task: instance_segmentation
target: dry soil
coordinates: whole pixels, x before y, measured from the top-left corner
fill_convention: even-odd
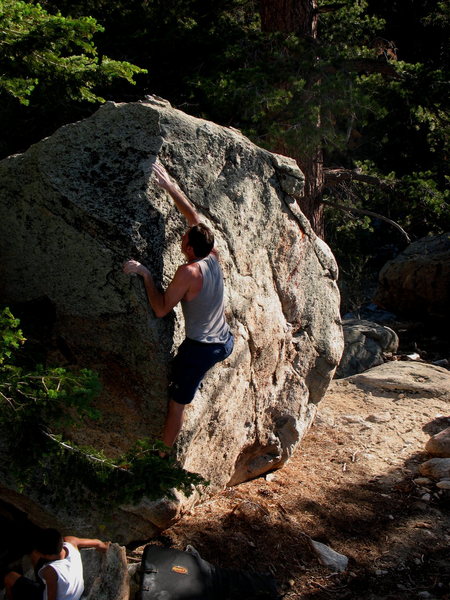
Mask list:
[[[320,405],[315,422],[294,455],[283,469],[264,477],[227,489],[220,494],[203,502],[185,515],[155,542],[182,549],[188,544],[193,545],[205,559],[218,566],[271,573],[277,578],[286,600],[358,599],[363,600],[433,598],[450,599],[450,528],[449,491],[441,491],[433,484],[418,483],[418,465],[429,457],[423,451],[428,437],[450,425],[449,404],[443,400],[393,392],[368,392],[345,380],[333,382]],[[337,573],[322,565],[311,551],[306,535],[349,557],[349,567],[344,573]],[[142,546],[129,554],[135,561],[142,551]]]

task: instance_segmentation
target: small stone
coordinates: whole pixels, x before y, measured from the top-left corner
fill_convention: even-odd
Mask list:
[[[449,427],[431,437],[426,444],[425,449],[428,453],[434,456],[448,458],[450,457],[450,427]]]
[[[390,421],[392,417],[390,413],[378,413],[380,414],[375,414],[369,415],[366,419],[367,421],[375,423],[385,423]]]
[[[450,480],[446,479],[447,480],[442,480],[437,483],[436,485],[439,489],[446,490],[450,490]]]
[[[424,476],[428,476],[434,479],[439,480],[450,478],[450,458],[432,458],[419,466],[419,470],[420,474]]]
[[[317,556],[321,564],[338,572],[342,572],[345,571],[348,565],[348,558],[322,543],[309,538],[309,543],[311,548]]]
[[[427,599],[433,598],[433,595],[427,591],[422,591],[418,593],[418,597],[420,598]]]
[[[431,499],[431,494],[427,493],[426,493],[421,496],[421,500],[425,502],[429,502]]]
[[[419,486],[425,486],[429,485],[433,483],[431,479],[424,477],[418,477],[413,480],[414,483]]]
[[[276,473],[272,472],[265,475],[265,480],[269,482],[274,482],[272,481],[276,480]]]
[[[387,570],[383,570],[379,569],[375,571],[375,574],[378,576],[380,576],[388,574],[388,571]]]
[[[343,415],[342,418],[343,421],[350,424],[355,423],[363,423],[363,420],[361,416],[357,415]]]

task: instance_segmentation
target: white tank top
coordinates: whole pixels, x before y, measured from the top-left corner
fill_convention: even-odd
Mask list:
[[[194,299],[189,301],[182,300],[181,304],[185,320],[186,338],[206,343],[226,343],[229,336],[229,328],[224,315],[224,290],[222,272],[218,261],[214,254],[209,254],[208,256],[197,261],[203,277],[202,289]]]
[[[67,551],[67,556],[63,559],[54,561],[45,565],[40,569],[38,575],[47,566],[51,566],[57,574],[57,596],[58,600],[79,600],[83,593],[84,589],[83,570],[81,556],[78,549],[68,542],[64,542],[63,546]],[[47,600],[47,589],[45,586],[43,600]]]

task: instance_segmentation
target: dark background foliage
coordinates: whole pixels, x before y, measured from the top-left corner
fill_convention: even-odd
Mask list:
[[[450,218],[447,163],[449,142],[449,5],[445,2],[349,0],[333,4],[320,0],[317,30],[312,36],[299,31],[270,31],[260,18],[260,3],[255,0],[144,0],[117,1],[91,0],[42,0],[41,5],[49,20],[57,18],[57,26],[37,24],[12,44],[8,37],[0,39],[3,79],[13,78],[26,65],[26,76],[37,81],[23,103],[18,96],[0,86],[1,157],[22,151],[63,124],[90,115],[102,100],[133,101],[152,93],[163,97],[186,112],[241,129],[258,144],[296,158],[300,165],[323,161],[326,176],[312,187],[313,211],[323,210],[321,201],[374,211],[399,223],[413,239],[450,230]],[[319,215],[319,233],[325,236],[338,258],[344,277],[359,273],[362,281],[405,246],[407,240],[383,220],[329,208]],[[352,171],[351,178],[337,185],[327,177],[326,168]],[[7,21],[12,4],[36,8],[36,3],[2,0],[0,20]],[[52,60],[36,63],[36,52],[52,51],[65,66],[54,69]],[[70,69],[70,56],[89,57],[86,69]],[[292,0],[292,4],[304,9],[313,6],[313,0]],[[356,174],[371,176],[372,184],[358,180]]]

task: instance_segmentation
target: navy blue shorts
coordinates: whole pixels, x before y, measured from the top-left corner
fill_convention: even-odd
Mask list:
[[[192,401],[197,390],[207,371],[217,363],[222,361],[229,357],[232,352],[234,345],[234,339],[231,333],[226,343],[222,344],[218,343],[206,343],[200,342],[187,338],[182,342],[174,359],[172,365],[171,379],[169,387],[169,395],[171,399],[180,404],[188,404]]]

